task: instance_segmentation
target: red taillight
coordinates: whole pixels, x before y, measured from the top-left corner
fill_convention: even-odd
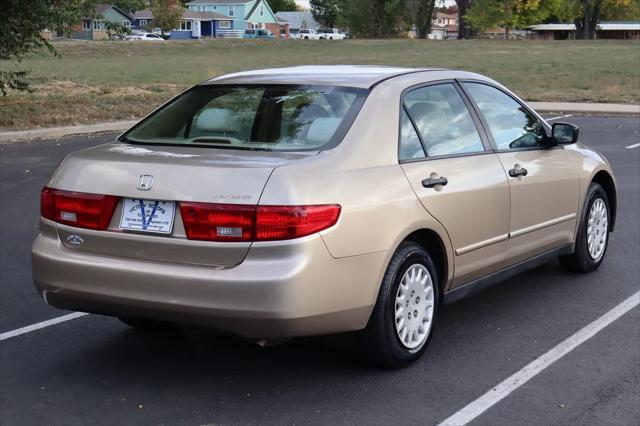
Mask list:
[[[102,230],[107,229],[117,202],[117,197],[113,196],[66,191],[44,187],[41,193],[41,213],[42,217],[64,224],[76,227],[98,230]]]
[[[255,241],[261,241],[280,240],[297,238],[309,235],[331,227],[337,222],[340,212],[340,205],[314,205],[312,206],[260,206],[257,208],[256,221],[256,232]]]
[[[213,204],[182,202],[180,208],[183,222],[188,239],[195,240],[248,242],[253,241],[267,241],[291,239],[297,238],[312,234],[333,226],[337,222],[340,212],[340,205],[290,206],[258,206]]]
[[[255,211],[255,206],[216,204],[181,202],[180,207],[183,222],[188,239],[195,240],[222,241],[251,241],[254,233]]]

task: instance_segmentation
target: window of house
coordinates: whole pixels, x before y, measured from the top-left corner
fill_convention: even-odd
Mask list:
[[[85,30],[91,30],[92,28],[92,21],[87,19],[83,20],[82,21],[82,29]]]
[[[206,7],[206,11],[210,12],[213,11],[214,7],[213,5],[207,5]]]
[[[93,22],[93,30],[99,30],[103,29],[103,21],[95,20]]]
[[[219,21],[219,28],[222,29],[230,29],[231,25],[230,26],[230,21]]]
[[[123,19],[122,24],[125,28],[130,28],[131,26],[131,22],[128,20],[124,20]]]
[[[229,6],[228,16],[231,17],[233,17],[235,14],[234,8],[231,6]]]
[[[148,23],[148,21],[146,20],[140,20],[139,23],[140,27],[143,27],[147,25]]]
[[[188,20],[181,20],[180,29],[180,30],[185,31],[191,31],[192,29],[192,21]]]
[[[498,149],[532,148],[544,145],[546,138],[546,133],[541,123],[536,117],[510,96],[500,90],[484,84],[474,83],[464,83],[463,85],[470,94],[487,123],[496,145]]]
[[[260,8],[260,16],[264,16],[264,6],[261,5]]]
[[[484,151],[484,147],[474,122],[463,100],[453,84],[447,83],[428,86],[416,89],[409,92],[404,96],[403,105],[412,120],[416,130],[426,148],[427,155],[432,156],[450,155],[479,152]]]

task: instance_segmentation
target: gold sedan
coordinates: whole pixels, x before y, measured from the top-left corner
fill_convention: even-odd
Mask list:
[[[401,367],[419,358],[428,346],[440,305],[467,296],[491,284],[556,256],[570,271],[592,272],[603,260],[615,221],[617,197],[614,175],[605,157],[577,143],[578,127],[563,123],[549,124],[509,90],[485,76],[462,71],[365,66],[313,66],[244,72],[215,78],[191,88],[155,111],[111,143],[73,153],[62,162],[42,191],[40,231],[33,246],[34,283],[47,304],[61,308],[117,316],[130,325],[144,327],[162,320],[210,325],[267,344],[298,336],[357,331],[366,356],[382,366]]]

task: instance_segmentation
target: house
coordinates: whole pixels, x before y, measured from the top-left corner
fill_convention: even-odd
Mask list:
[[[86,17],[82,19],[80,29],[73,34],[72,38],[76,39],[93,40],[107,39],[108,35],[106,29],[106,22],[118,23],[128,28],[131,28],[132,19],[128,14],[113,4],[96,4],[95,9],[95,17]]]
[[[224,31],[219,31],[220,36],[229,37],[241,37],[245,30],[251,28],[258,28],[267,29],[275,34],[279,34],[281,25],[266,0],[194,0],[187,3],[188,10],[192,12],[210,13],[213,12],[233,19],[230,30]]]
[[[449,38],[458,38],[458,15],[449,13],[440,12],[436,12],[431,22],[431,31],[428,36],[429,39],[434,40],[445,40]]]
[[[532,33],[530,38],[538,40],[561,40],[576,39],[576,28],[575,24],[561,23],[550,23],[548,24],[540,24],[527,27]]]
[[[180,21],[180,26],[170,32],[170,39],[188,39],[206,37],[221,37],[224,33],[232,28],[234,19],[230,17],[213,12],[200,12],[189,10],[185,10]],[[148,9],[144,9],[135,13],[132,20],[132,29],[139,30],[154,30],[154,18],[152,10]]]
[[[293,33],[297,33],[301,29],[316,29],[320,28],[320,24],[316,21],[315,21],[311,12],[300,12],[285,11],[276,13],[276,17],[281,21],[285,21],[289,23],[289,30]]]
[[[640,40],[640,21],[613,21],[611,22],[600,22],[597,27],[597,37],[601,39],[621,39]]]
[[[597,23],[596,30],[596,38],[601,39],[627,39],[636,40],[640,39],[640,21],[618,21],[604,22]],[[574,24],[560,23],[552,23],[550,24],[540,24],[527,27],[531,32],[531,38],[539,40],[563,40],[576,38],[576,27]]]

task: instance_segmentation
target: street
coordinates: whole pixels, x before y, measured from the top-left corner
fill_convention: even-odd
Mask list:
[[[578,275],[565,272],[556,260],[506,281],[478,295],[442,308],[427,354],[408,369],[393,371],[376,370],[361,364],[349,335],[299,339],[266,349],[243,340],[204,329],[179,326],[148,333],[133,330],[114,318],[90,315],[3,340],[0,344],[0,425],[205,424],[438,424],[544,353],[640,290],[640,146],[640,117],[593,117],[577,116],[560,119],[580,125],[580,141],[602,152],[611,162],[618,181],[619,201],[617,221],[603,265],[593,274]],[[640,425],[640,308],[635,307],[476,418],[471,424],[511,425],[515,424]],[[0,145],[0,334],[70,313],[48,307],[36,293],[31,281],[30,247],[37,230],[40,190],[53,169],[69,152],[111,141],[115,135],[73,137],[56,141],[38,141]]]

